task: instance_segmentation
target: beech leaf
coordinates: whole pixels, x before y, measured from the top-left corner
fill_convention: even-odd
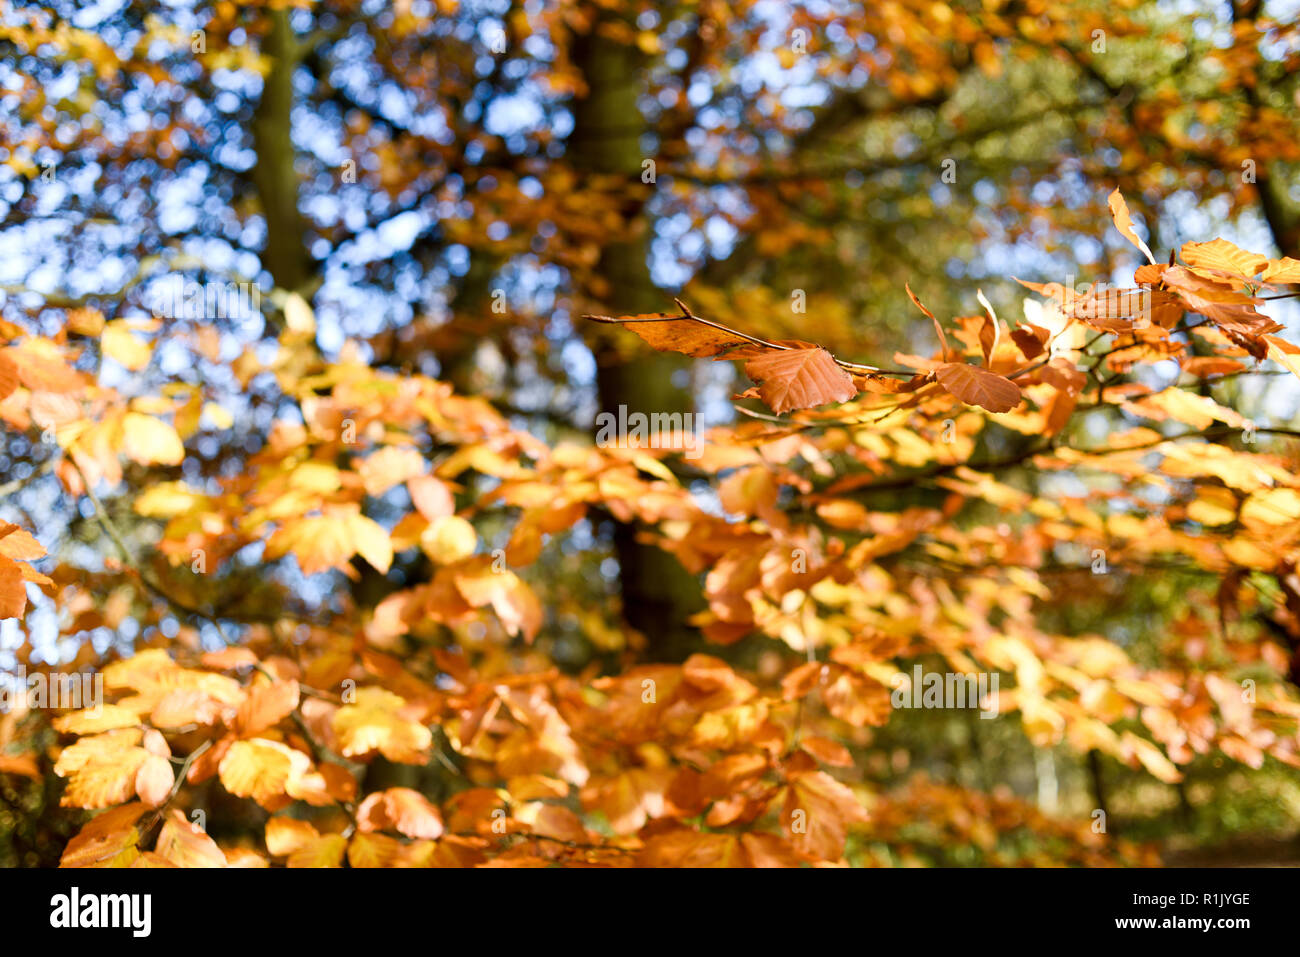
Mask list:
[[[832,402],[843,402],[856,396],[859,390],[848,373],[836,363],[834,357],[822,347],[814,347],[771,352],[748,360],[745,365],[745,373],[758,384],[760,397],[777,415],[790,410],[806,409]]]
[[[1115,225],[1119,230],[1131,243],[1145,254],[1150,262],[1154,264],[1156,260],[1148,246],[1134,231],[1132,218],[1126,202],[1119,189],[1115,189],[1108,197],[1108,202]]]
[[[962,363],[945,363],[936,370],[936,378],[944,389],[963,402],[981,407],[996,413],[1006,412],[1016,407],[1022,399],[1019,387],[1007,378],[983,368]]]

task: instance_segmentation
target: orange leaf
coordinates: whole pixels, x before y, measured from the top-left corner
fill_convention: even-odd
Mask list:
[[[453,515],[455,511],[454,500],[450,491],[445,483],[431,475],[423,475],[408,479],[406,484],[413,503],[422,517],[431,522],[438,518]]]
[[[254,687],[244,702],[239,708],[236,717],[234,730],[243,737],[252,737],[277,724],[298,706],[300,693],[298,683],[292,680]]]
[[[154,464],[177,465],[184,459],[184,447],[174,427],[152,416],[134,412],[127,412],[123,420],[124,438],[124,450],[129,458],[141,464]]]
[[[149,810],[141,802],[132,802],[106,811],[91,819],[68,844],[60,860],[60,867],[76,868],[128,863],[139,853],[135,850],[141,836],[135,822]]]
[[[768,344],[763,340],[737,332],[712,321],[686,315],[653,314],[617,317],[586,315],[582,318],[598,322],[623,325],[658,351],[678,352],[693,357],[712,357],[744,343]]]
[[[1225,274],[1238,279],[1249,280],[1270,264],[1267,257],[1243,250],[1227,240],[1218,238],[1202,243],[1187,242],[1181,247],[1180,254],[1186,264],[1196,270],[1206,270]]]
[[[1300,283],[1300,261],[1289,257],[1284,257],[1269,261],[1262,278],[1264,282],[1290,284]],[[0,397],[3,397],[3,389],[0,387]]]
[[[0,401],[15,391],[19,384],[18,367],[6,352],[0,352]]]
[[[809,736],[802,739],[800,744],[803,749],[823,763],[837,767],[850,767],[853,763],[851,754],[845,746],[837,742],[827,738],[816,736]]]
[[[338,834],[327,834],[310,840],[291,854],[287,862],[288,868],[339,868],[346,848],[346,839]]]
[[[981,407],[996,413],[1006,412],[1016,407],[1022,399],[1019,387],[1013,381],[986,369],[962,363],[945,363],[936,370],[936,378],[944,389],[963,402]]]
[[[440,812],[420,793],[412,789],[399,787],[369,794],[357,810],[358,828],[364,832],[394,830],[408,837],[433,840],[442,834],[443,826]]]
[[[745,373],[758,384],[760,397],[776,413],[810,408],[832,402],[848,401],[859,393],[849,373],[839,366],[832,355],[821,347],[773,351],[748,360],[745,365]]]
[[[1144,253],[1153,265],[1156,261],[1147,244],[1136,234],[1133,228],[1133,223],[1129,209],[1119,189],[1115,189],[1108,197],[1108,202],[1115,225],[1119,230],[1133,245]]]
[[[3,556],[0,556],[0,619],[22,617],[26,609],[27,597],[24,577],[18,564]]]
[[[188,868],[218,868],[227,866],[226,855],[208,835],[188,821],[180,810],[172,808],[168,813],[155,846],[155,852],[173,865]]]
[[[836,860],[842,857],[848,826],[867,821],[867,813],[850,789],[824,772],[816,771],[797,774],[791,777],[781,818],[783,827],[796,850],[824,860]]]

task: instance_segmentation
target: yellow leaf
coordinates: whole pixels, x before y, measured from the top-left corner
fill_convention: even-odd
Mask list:
[[[82,739],[62,752],[55,766],[55,774],[70,778],[60,805],[93,809],[124,803],[134,796],[136,789],[136,772],[152,755],[138,745],[143,733],[138,729],[121,729]]]
[[[1291,524],[1300,518],[1300,492],[1289,487],[1255,492],[1250,495],[1243,504],[1240,517],[1242,522],[1247,525],[1281,526]]]
[[[393,486],[419,476],[424,472],[425,464],[424,459],[416,449],[407,447],[386,446],[367,457],[358,468],[367,494],[371,496],[377,496],[382,494]]]
[[[451,564],[464,559],[473,554],[477,546],[477,534],[472,524],[458,516],[450,515],[435,519],[421,535],[420,540],[421,547],[431,560],[440,564]]]
[[[348,527],[351,534],[355,551],[372,566],[382,573],[386,573],[392,564],[393,551],[389,533],[375,521],[359,514],[348,516]]]
[[[140,836],[136,823],[148,809],[138,801],[105,811],[91,819],[68,844],[60,860],[60,867],[73,868],[126,865],[139,853],[136,849]]]
[[[1268,358],[1277,362],[1300,378],[1300,354],[1292,353],[1281,347],[1286,341],[1272,336],[1264,336],[1268,343]]]
[[[265,804],[283,795],[290,777],[294,770],[294,752],[285,745],[263,739],[234,741],[221,761],[218,769],[221,782],[230,793],[240,797],[251,797],[260,804]],[[309,764],[304,754],[300,756]]]
[[[312,839],[291,854],[287,862],[288,868],[340,868],[347,842],[343,836],[336,834],[329,834]]]
[[[106,325],[101,335],[100,342],[103,353],[131,371],[138,371],[148,366],[152,353],[150,346],[130,332],[124,320],[114,320]]]
[[[274,856],[278,857],[290,855],[311,841],[320,836],[316,828],[308,822],[290,818],[275,816],[267,821],[265,832],[265,841],[268,851]]]
[[[106,704],[97,709],[93,708],[68,714],[55,720],[52,724],[56,730],[62,733],[80,735],[88,735],[121,728],[136,727],[140,722],[139,717],[134,711],[116,704]]]
[[[173,465],[178,464],[184,459],[184,447],[178,434],[172,426],[152,416],[134,412],[127,412],[123,420],[124,440],[124,450],[129,458],[140,464],[156,464]]]
[[[222,406],[214,402],[205,402],[202,408],[202,413],[215,428],[222,430],[232,428],[234,421],[232,414]]]
[[[427,751],[432,742],[432,734],[427,727],[400,714],[406,702],[399,696],[380,688],[367,687],[357,690],[356,702],[338,709],[332,720],[334,730],[339,739],[341,752],[346,758],[377,751],[394,762],[420,764],[427,760]]]
[[[295,468],[290,478],[290,486],[301,490],[327,494],[335,491],[339,488],[341,483],[338,469],[328,464],[317,462],[305,462]]]
[[[315,334],[316,326],[313,312],[310,306],[302,296],[296,293],[292,293],[287,297],[284,309],[285,318],[288,329],[293,332],[305,335]]]
[[[135,500],[134,509],[140,515],[157,518],[172,518],[192,511],[204,505],[208,500],[207,496],[192,491],[182,482],[164,482],[153,485]]]

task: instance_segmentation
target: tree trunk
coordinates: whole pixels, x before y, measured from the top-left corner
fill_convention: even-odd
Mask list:
[[[637,104],[644,58],[636,48],[602,37],[594,30],[574,44],[575,61],[583,72],[590,93],[576,104],[575,126],[569,142],[569,156],[576,167],[593,172],[626,176],[629,194],[623,210],[626,220],[625,239],[605,246],[597,269],[609,292],[601,310],[613,314],[663,311],[666,296],[653,282],[648,261],[652,231],[644,206],[647,197],[640,177],[645,156],[639,139],[646,129]],[[614,532],[626,622],[649,638],[654,659],[679,661],[699,643],[699,634],[685,619],[700,607],[699,584],[669,553],[636,541],[637,528],[619,523]],[[667,355],[644,356],[631,362],[619,360],[611,348],[597,346],[598,391],[601,410],[617,414],[621,405],[630,412],[691,412],[691,392],[673,383],[673,375],[685,369],[683,359]]]
[[[272,61],[251,126],[257,157],[252,177],[266,221],[267,235],[262,260],[277,287],[290,291],[302,291],[314,271],[305,244],[305,223],[299,209],[298,177],[291,134],[291,117],[294,98],[293,76],[300,57],[300,49],[289,20],[289,11],[282,9],[268,13],[272,26],[261,51]]]

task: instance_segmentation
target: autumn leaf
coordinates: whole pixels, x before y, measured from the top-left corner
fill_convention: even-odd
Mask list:
[[[295,680],[273,682],[268,685],[260,685],[251,689],[245,702],[239,707],[235,721],[234,730],[243,737],[254,737],[277,724],[297,707],[299,702],[299,685]]]
[[[1108,197],[1108,202],[1115,225],[1122,235],[1146,255],[1149,262],[1154,264],[1156,260],[1147,245],[1134,231],[1132,218],[1126,202],[1119,189],[1115,189]]]
[[[149,809],[141,802],[132,802],[106,811],[93,817],[67,845],[60,860],[60,867],[73,868],[115,866],[128,866],[138,854],[137,846],[141,835],[136,823]]]
[[[52,584],[51,580],[31,567],[25,562],[43,557],[46,553],[44,547],[29,533],[13,524],[0,521],[0,618],[20,618],[24,615],[27,604],[26,584],[29,582],[40,585]]]
[[[140,464],[152,464],[175,465],[181,462],[185,455],[184,448],[179,436],[172,426],[150,415],[129,411],[123,419],[124,451],[129,458]]]
[[[334,568],[345,568],[350,558],[356,553],[381,572],[388,572],[393,556],[391,537],[382,526],[353,509],[335,508],[325,514],[288,521],[271,535],[266,548],[268,558],[277,558],[291,552],[297,557],[304,573],[308,575]]]
[[[156,843],[155,852],[175,866],[189,868],[220,868],[228,866],[226,855],[210,837],[186,818],[180,810],[172,808],[167,813]]]
[[[115,320],[106,324],[101,334],[100,342],[104,355],[116,361],[130,371],[139,371],[149,364],[152,354],[150,346],[131,332],[129,323],[125,320]]]
[[[274,815],[267,822],[265,828],[265,844],[270,854],[277,857],[287,856],[305,845],[310,841],[320,836],[319,831],[308,821]]]
[[[427,751],[432,742],[432,735],[427,727],[403,715],[404,698],[380,688],[367,687],[356,690],[356,703],[343,706],[337,711],[332,720],[333,730],[338,736],[342,753],[345,757],[360,756],[377,750],[390,760],[400,763],[423,764],[427,759]]]
[[[346,839],[340,834],[329,834],[312,838],[290,854],[286,863],[288,868],[340,868],[347,845]]]
[[[946,336],[938,320],[930,310],[924,305],[910,288],[910,284],[905,284],[905,290],[912,303],[924,314],[931,319],[941,348],[941,354],[946,362],[949,352],[949,348]]]
[[[135,790],[142,802],[148,807],[157,807],[167,799],[175,779],[171,763],[164,757],[151,753],[139,767],[135,776]]]
[[[996,413],[1007,412],[1019,405],[1022,398],[1020,390],[1011,380],[983,368],[963,363],[945,363],[936,370],[937,381],[948,392],[963,402],[981,407]]]
[[[96,809],[126,802],[136,794],[138,770],[154,756],[139,745],[143,733],[138,729],[122,729],[82,738],[62,751],[55,765],[55,773],[70,779],[60,803],[64,806]],[[156,793],[156,778],[146,782],[151,794]]]
[[[408,478],[406,484],[413,503],[421,516],[432,523],[439,518],[453,515],[455,511],[454,499],[450,490],[444,482],[431,475],[420,475]]]
[[[0,400],[7,398],[20,384],[18,369],[17,365],[7,352],[0,350]]]
[[[1262,281],[1268,283],[1293,284],[1300,283],[1300,261],[1290,257],[1269,260],[1262,276]],[[3,388],[0,386],[0,397],[3,397]],[[0,371],[0,381],[4,374]]]
[[[698,358],[716,356],[742,344],[771,345],[765,341],[736,331],[708,320],[688,315],[651,314],[617,317],[584,314],[584,319],[601,323],[623,325],[658,351],[676,352]]]
[[[838,365],[831,354],[819,346],[768,352],[750,359],[745,364],[746,375],[759,384],[759,395],[775,414],[810,408],[832,402],[843,402],[857,395],[858,389],[849,373]]]
[[[425,469],[424,459],[416,449],[387,446],[368,456],[361,464],[358,470],[368,495],[379,496],[394,486],[420,477]]]
[[[457,590],[472,608],[491,607],[508,633],[512,635],[521,634],[530,642],[535,638],[542,625],[544,612],[536,596],[529,585],[508,569],[496,571],[489,564],[485,563],[474,569],[457,574],[454,578]]]
[[[472,524],[464,518],[454,515],[448,514],[434,518],[421,534],[419,539],[421,548],[430,559],[439,564],[455,564],[473,555],[478,545],[478,535]]]
[[[0,619],[23,617],[27,604],[26,583],[20,565],[0,555]]]
[[[676,351],[692,356],[744,360],[746,374],[759,384],[756,394],[775,412],[780,413],[851,399],[861,391],[850,373],[861,375],[868,383],[876,370],[872,367],[840,360],[815,343],[792,340],[771,341],[748,335],[694,315],[679,301],[683,314],[678,316],[661,315],[624,317],[584,316],[595,321],[626,325],[660,351]]]
[[[1269,264],[1267,257],[1245,251],[1225,239],[1217,238],[1206,242],[1188,242],[1181,247],[1180,256],[1187,265],[1195,270],[1221,274],[1244,281],[1251,279]]]
[[[278,742],[262,739],[236,740],[229,747],[219,765],[220,782],[230,793],[240,797],[250,797],[266,808],[281,803],[277,800],[284,796],[292,776],[301,773],[310,762],[306,756]]]
[[[441,835],[443,828],[440,812],[420,793],[408,788],[391,788],[368,795],[357,810],[358,825],[362,831],[394,830],[408,837],[434,839]]]
[[[824,772],[814,770],[791,777],[781,815],[782,828],[796,849],[819,859],[836,860],[842,856],[849,826],[868,821],[867,812],[848,788]]]

